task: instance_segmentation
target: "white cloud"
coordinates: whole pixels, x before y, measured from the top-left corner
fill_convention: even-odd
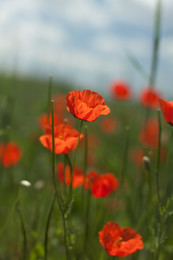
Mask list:
[[[11,69],[14,65],[18,66],[18,70],[27,73],[34,71],[43,72],[45,71],[61,73],[65,77],[69,75],[77,80],[98,83],[101,77],[100,83],[108,81],[114,77],[119,77],[127,76],[133,81],[135,77],[134,69],[129,64],[126,57],[125,51],[130,51],[148,70],[150,64],[152,45],[152,37],[154,18],[154,13],[156,0],[105,0],[101,1],[91,0],[49,0],[51,1],[43,0],[8,0],[4,1],[0,1],[0,64],[1,68],[5,66]],[[163,78],[167,77],[171,78],[172,73],[165,69],[171,61],[173,53],[172,46],[173,42],[172,17],[173,4],[172,0],[163,0],[163,11],[162,28],[163,38],[161,44],[161,50],[160,63],[164,61],[164,66],[160,65],[161,70],[159,77],[160,82],[163,82]],[[139,76],[136,80],[140,81]]]

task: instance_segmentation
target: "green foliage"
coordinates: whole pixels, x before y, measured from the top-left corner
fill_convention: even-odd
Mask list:
[[[108,197],[98,199],[90,196],[89,213],[86,220],[87,192],[80,187],[73,190],[73,196],[66,197],[63,191],[63,184],[57,182],[61,197],[61,204],[66,225],[68,251],[71,256],[70,260],[81,260],[85,259],[92,260],[106,260],[110,257],[105,253],[98,240],[98,233],[108,221],[114,221],[124,226],[134,228],[142,236],[144,243],[144,249],[132,256],[127,256],[126,259],[154,259],[159,249],[159,260],[172,260],[173,249],[172,245],[173,241],[172,234],[173,230],[172,223],[173,210],[172,183],[173,179],[171,159],[164,161],[160,161],[160,177],[159,181],[161,198],[159,205],[156,197],[155,180],[156,151],[143,145],[139,141],[139,136],[145,116],[145,109],[135,102],[123,103],[106,100],[111,109],[111,114],[119,123],[119,127],[111,134],[103,133],[100,127],[103,117],[99,118],[90,124],[86,123],[88,130],[88,137],[94,133],[99,140],[94,147],[94,141],[88,144],[88,155],[87,172],[95,170],[100,174],[111,172],[118,178],[120,187]],[[14,140],[22,147],[23,153],[22,159],[15,167],[7,168],[1,166],[0,201],[1,205],[0,212],[0,237],[1,241],[0,254],[0,259],[6,260],[11,259],[18,260],[22,258],[23,239],[19,219],[17,213],[14,209],[16,205],[16,185],[23,179],[28,179],[32,184],[31,188],[21,187],[19,196],[20,206],[27,234],[27,254],[28,260],[43,260],[45,255],[44,240],[48,213],[54,192],[52,180],[51,153],[39,144],[38,140],[43,132],[38,125],[37,120],[42,113],[47,113],[47,82],[31,79],[24,79],[15,77],[15,88],[10,86],[11,78],[2,74],[1,79],[0,109],[2,116],[0,120],[0,141]],[[52,209],[48,231],[48,260],[58,259],[65,260],[64,232],[62,214],[56,201]],[[150,167],[148,171],[142,165],[137,165],[131,157],[131,151],[135,148],[142,148],[146,156],[150,156]],[[62,93],[66,94],[69,90],[61,84],[53,82],[52,95]],[[84,169],[84,147],[79,144],[79,152],[75,164]],[[74,152],[70,152],[67,161],[72,170]],[[169,156],[172,152],[172,143],[168,141],[165,148]],[[163,124],[163,129],[170,139],[170,128]],[[65,161],[62,155],[55,157],[56,163]],[[83,250],[87,227],[87,250]],[[40,180],[44,184],[40,189],[36,185]],[[151,110],[151,116],[156,116],[156,112]],[[78,128],[79,124],[74,120],[73,124]],[[123,184],[120,184],[121,175],[123,174]],[[9,105],[9,100],[13,100],[13,104]],[[128,125],[131,131],[126,131]],[[66,112],[66,116],[73,117]]]

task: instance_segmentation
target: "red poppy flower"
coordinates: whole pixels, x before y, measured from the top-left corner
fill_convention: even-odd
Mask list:
[[[141,94],[141,98],[140,99],[142,104],[147,107],[152,108],[157,108],[159,104],[159,101],[160,95],[155,89],[147,88],[143,90]]]
[[[116,122],[114,118],[104,118],[101,122],[100,127],[101,125],[101,130],[105,133],[109,134],[110,133],[114,133],[116,129]]]
[[[55,150],[55,154],[66,153],[76,148],[78,141],[79,135],[78,131],[71,127],[71,126],[63,124],[59,124],[54,127],[54,136]],[[52,131],[51,127],[47,127],[45,130],[45,135],[41,136],[39,139],[43,146],[44,146],[52,151]],[[81,134],[79,139],[83,138],[83,134]]]
[[[107,173],[99,176],[94,180],[91,186],[91,192],[93,196],[99,198],[108,196],[111,193],[116,189],[118,185],[118,181],[116,177],[111,173]]]
[[[149,119],[149,120],[146,125],[142,130],[140,134],[140,138],[139,136],[141,142],[145,145],[151,148],[157,148],[158,144],[158,134],[159,136],[158,121],[155,119]]]
[[[79,119],[90,122],[95,120],[101,115],[106,115],[111,112],[110,111],[109,107],[106,105],[104,100],[102,96],[95,92],[87,89],[82,91],[76,90],[68,93],[66,97],[66,102],[67,110],[74,116]]]
[[[99,176],[97,172],[96,171],[92,171],[88,173],[85,178],[84,188],[86,189],[90,189],[92,184]]]
[[[122,81],[116,81],[112,83],[111,86],[111,90],[114,97],[119,100],[128,100],[131,96],[131,91],[129,86],[126,82]]]
[[[42,127],[44,128],[48,126],[48,125],[52,125],[52,118],[50,114],[49,119],[48,118],[47,114],[42,114],[38,119],[38,124]],[[62,121],[58,116],[54,114],[54,125],[61,123],[62,123]]]
[[[168,102],[168,101],[161,99],[159,99],[159,101],[163,115],[166,122],[172,125],[173,125],[173,101]]]
[[[115,222],[108,222],[104,227],[102,231],[99,232],[99,240],[102,245],[105,249],[107,253],[109,255],[121,257],[129,255],[135,252],[140,249],[143,249],[143,244],[142,237],[136,231],[131,228],[121,228],[120,225]]]
[[[70,167],[67,165],[65,169],[65,176],[63,176],[64,165],[63,163],[59,163],[58,166],[58,177],[60,182],[63,184],[65,179],[65,183],[68,187],[70,184],[71,176]],[[72,187],[74,188],[78,187],[82,185],[84,181],[84,175],[81,169],[77,167],[74,168],[73,176]]]
[[[53,101],[54,99],[54,111],[59,114],[59,113],[62,114],[66,109],[65,95],[63,94],[59,94],[55,96],[54,95]]]
[[[0,159],[2,162],[5,168],[6,167],[13,166],[17,164],[20,159],[22,155],[22,151],[20,147],[16,144],[14,142],[10,142],[6,144],[3,144],[5,143],[0,144]]]

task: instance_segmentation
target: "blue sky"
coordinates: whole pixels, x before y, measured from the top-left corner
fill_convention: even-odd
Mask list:
[[[120,79],[122,78],[130,83],[135,93],[139,93],[142,88],[147,84],[146,80],[134,68],[129,61],[126,54],[128,52],[135,56],[147,72],[149,72],[151,58],[153,26],[154,20],[154,11],[157,0],[51,0],[0,0],[0,33],[1,37],[0,46],[0,69],[5,70],[10,72],[15,71],[21,74],[28,75],[36,74],[48,78],[51,73],[55,79],[66,79],[73,83],[77,88],[87,87],[102,92],[106,90],[112,80]],[[163,6],[162,25],[161,30],[162,36],[160,48],[159,65],[158,75],[156,83],[157,87],[165,95],[173,95],[173,22],[172,18],[173,14],[173,0],[163,0]]]

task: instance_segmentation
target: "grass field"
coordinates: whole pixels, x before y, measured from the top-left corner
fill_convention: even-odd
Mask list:
[[[7,76],[2,74],[0,78],[1,83],[0,92],[0,101],[1,121],[0,133],[1,143],[15,142],[20,148],[22,152],[21,158],[13,165],[4,165],[3,160],[4,153],[0,152],[1,159],[0,220],[0,260],[27,259],[31,260],[42,259],[64,259],[97,260],[118,259],[118,256],[108,254],[100,243],[98,234],[108,222],[116,222],[122,227],[128,227],[134,229],[142,237],[144,248],[131,254],[130,250],[131,246],[127,245],[127,256],[123,259],[153,259],[168,260],[173,258],[173,234],[172,215],[173,199],[172,195],[173,171],[172,126],[166,123],[162,115],[156,108],[152,109],[147,108],[138,101],[129,100],[125,101],[116,100],[112,98],[105,100],[106,105],[110,108],[111,113],[107,115],[102,115],[92,122],[83,121],[82,131],[84,138],[79,142],[79,146],[73,150],[68,152],[68,157],[63,153],[55,155],[55,178],[52,178],[52,152],[43,146],[39,140],[40,136],[44,135],[44,128],[39,125],[38,120],[41,115],[48,112],[48,105],[50,101],[48,93],[48,81],[12,76]],[[100,175],[112,173],[118,181],[118,186],[111,190],[108,186],[109,194],[104,195],[105,190],[99,198],[93,195],[92,190],[85,190],[83,183],[74,189],[60,182],[58,178],[58,162],[64,163],[64,157],[68,165],[70,160],[74,171],[74,164],[80,168],[85,176],[91,171],[95,171]],[[61,102],[71,89],[70,85],[53,82],[51,99],[61,95]],[[68,112],[63,101],[61,114],[63,118],[68,118],[68,123],[79,132],[81,121]],[[154,118],[157,122],[145,137],[141,139],[141,132],[150,118]],[[55,191],[55,183],[61,200],[61,207],[67,210],[62,213]],[[19,184],[23,180],[28,180],[31,184],[30,188]],[[120,249],[121,239],[116,242],[116,247]],[[159,129],[159,114],[161,118],[161,129]],[[105,118],[110,119],[110,128],[108,121],[104,123]],[[69,189],[70,198],[66,200]]]

